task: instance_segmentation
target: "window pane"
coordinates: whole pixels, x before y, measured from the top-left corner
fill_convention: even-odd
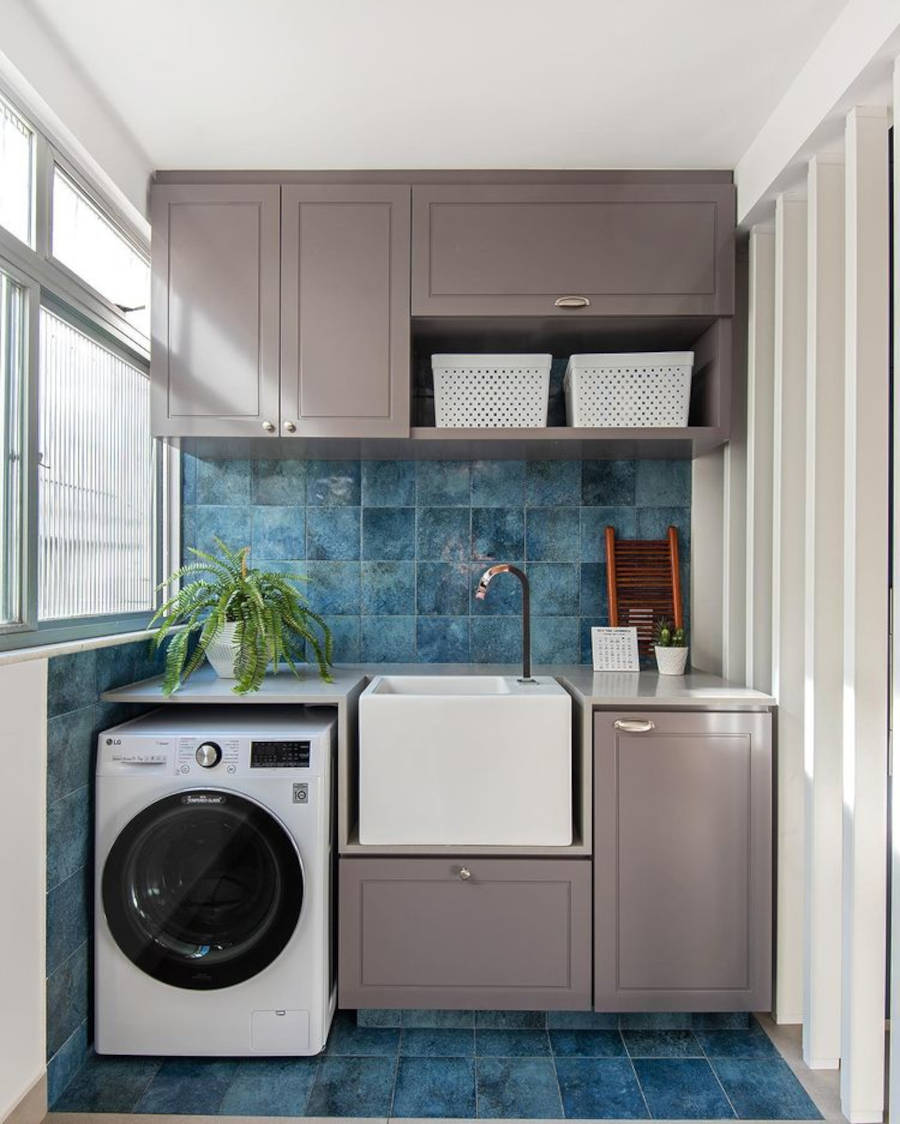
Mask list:
[[[21,583],[22,485],[22,388],[24,384],[25,346],[25,293],[21,287],[0,271],[0,626],[22,621]]]
[[[27,125],[4,101],[0,100],[0,224],[22,241],[32,245],[33,133]]]
[[[149,379],[144,372],[47,309],[40,310],[39,618],[43,620],[149,611],[153,604],[154,513],[154,444],[149,435]]]
[[[56,166],[53,179],[52,255],[84,280],[111,303],[117,305],[136,328],[149,337],[149,285],[150,273],[148,263],[66,174]]]

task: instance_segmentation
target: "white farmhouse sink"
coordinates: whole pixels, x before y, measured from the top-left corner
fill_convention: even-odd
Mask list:
[[[540,677],[532,684],[521,684],[512,676],[377,676],[359,698],[359,839],[362,844],[565,846],[572,842],[571,700],[565,690],[550,678]]]

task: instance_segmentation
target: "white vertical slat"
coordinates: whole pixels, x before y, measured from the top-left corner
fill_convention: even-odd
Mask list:
[[[748,340],[743,332],[735,332],[732,398],[732,437],[722,451],[723,467],[723,497],[722,600],[723,604],[722,641],[722,673],[726,679],[739,683],[747,682],[746,655],[747,635],[747,547],[746,536],[747,514],[747,358]],[[736,323],[746,323],[748,314],[748,271],[749,246],[746,242],[738,245],[735,303]]]
[[[845,138],[845,207],[846,211],[844,608],[843,901],[841,1099],[843,1111],[852,1124],[881,1121],[883,1109],[885,974],[886,862],[888,487],[888,280],[888,115],[885,108],[855,108],[848,114]]]
[[[889,1117],[900,1121],[900,893],[897,889],[900,885],[900,785],[896,784],[897,770],[894,766],[891,778],[891,884],[894,889],[891,900],[891,979],[890,1012],[892,1030],[890,1040]],[[893,363],[896,384],[896,373],[900,368],[900,333],[898,329],[900,310],[900,224],[900,174],[900,127],[900,62],[900,58],[894,62],[892,86],[894,176],[893,195],[894,230],[893,234],[894,318]],[[895,730],[900,709],[900,638],[898,634],[897,614],[898,588],[900,584],[900,492],[895,485],[893,500],[893,586],[892,685],[891,725]],[[895,391],[893,427],[893,463],[895,478],[900,466],[900,400]],[[892,745],[897,741],[892,731]]]
[[[692,460],[691,559],[691,620],[690,655],[692,667],[717,675],[722,675],[723,629],[723,549],[724,539],[723,516],[723,466],[722,449]]]
[[[803,740],[803,641],[805,582],[804,539],[806,404],[806,201],[801,197],[781,195],[776,199],[775,236],[773,491],[772,628],[772,688],[779,705],[777,772],[777,849],[779,869],[776,894],[776,985],[774,1015],[777,1023],[800,1024],[803,1012],[803,958],[805,866]]]
[[[808,165],[808,277],[806,398],[807,402],[805,547],[806,586],[804,636],[805,650],[804,766],[806,790],[806,844],[807,862],[803,1055],[810,1068],[836,1069],[840,1060],[841,960],[843,580],[844,270],[844,156],[818,155]]]
[[[747,426],[747,644],[746,669],[748,686],[767,691],[771,689],[772,655],[771,569],[772,551],[774,322],[774,230],[758,225],[751,230],[749,257]]]

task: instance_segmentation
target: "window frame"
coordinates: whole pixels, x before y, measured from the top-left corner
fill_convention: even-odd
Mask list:
[[[29,208],[30,208],[28,238],[24,241],[1,226],[0,230],[9,238],[27,250],[37,250],[38,206],[38,181],[39,177],[38,148],[40,133],[34,124],[29,114],[23,111],[16,98],[11,97],[5,88],[0,84],[0,99],[23,123],[31,133],[30,170],[31,174]]]

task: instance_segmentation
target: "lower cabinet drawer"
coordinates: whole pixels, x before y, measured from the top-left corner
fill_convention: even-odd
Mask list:
[[[588,859],[467,859],[342,858],[339,887],[339,1005],[350,1008],[381,1007],[492,1009],[589,1009],[591,1005],[591,865]]]

